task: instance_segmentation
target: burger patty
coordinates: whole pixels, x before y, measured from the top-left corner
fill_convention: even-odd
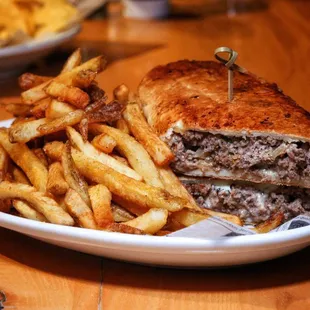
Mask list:
[[[222,186],[216,185],[216,181],[208,182],[197,182],[197,179],[193,181],[185,181],[181,180],[187,189],[201,207],[210,209],[221,212],[237,215],[243,220],[245,224],[258,224],[268,219],[273,214],[277,212],[283,212],[285,221],[303,213],[310,216],[310,190],[293,187],[277,186],[261,188],[250,184],[234,183],[227,186]]]
[[[223,169],[233,171],[240,168],[244,173],[259,176],[267,170],[277,177],[282,182],[298,182],[303,179],[309,179],[310,175],[310,147],[309,143],[297,142],[289,142],[271,137],[253,136],[229,136],[193,131],[188,131],[183,134],[173,133],[167,142],[172,150],[175,154],[175,160],[171,167],[176,171],[183,174],[189,174],[194,170],[204,170],[208,165],[217,172]]]

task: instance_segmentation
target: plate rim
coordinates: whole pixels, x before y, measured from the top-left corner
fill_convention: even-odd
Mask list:
[[[0,48],[0,59],[7,57],[12,57],[21,55],[29,52],[33,52],[53,46],[57,45],[62,42],[74,36],[79,33],[82,27],[81,24],[76,24],[68,29],[59,33],[56,33],[53,37],[49,37],[45,39],[39,40],[34,39],[28,42],[15,45],[6,47]]]
[[[260,249],[274,248],[281,248],[284,246],[291,246],[299,244],[310,244],[310,226],[295,229],[290,231],[277,232],[266,234],[248,235],[244,236],[226,237],[214,239],[193,238],[181,237],[171,237],[136,235],[125,234],[114,232],[109,232],[76,227],[64,226],[55,224],[39,222],[0,212],[0,226],[9,229],[25,234],[53,240],[65,241],[95,245],[99,245],[103,247],[121,247],[141,249],[149,252],[156,251],[160,248],[169,252],[182,251],[197,251],[204,252],[208,251],[225,252],[247,252],[256,251]]]

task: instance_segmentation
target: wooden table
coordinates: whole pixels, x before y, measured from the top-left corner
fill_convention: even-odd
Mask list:
[[[43,243],[4,229],[0,229],[0,287],[7,295],[6,309],[103,309],[107,310],[132,309],[137,310],[196,309],[291,309],[310,309],[310,248],[290,256],[273,261],[246,267],[220,270],[180,270],[143,267],[82,254]],[[263,8],[229,18],[219,10],[210,14],[206,7],[199,7],[202,1],[193,1],[189,8],[192,13],[203,12],[203,16],[186,15],[174,16],[167,20],[157,21],[139,21],[127,20],[115,16],[103,21],[91,21],[85,22],[83,31],[67,49],[71,49],[75,46],[82,46],[85,53],[89,56],[100,53],[105,53],[109,60],[109,67],[99,77],[100,85],[110,93],[117,84],[125,83],[134,90],[145,73],[154,66],[182,58],[199,59],[212,59],[214,49],[219,46],[229,46],[239,52],[238,63],[259,75],[271,81],[276,81],[282,89],[304,107],[310,109],[310,89],[309,85],[310,69],[309,57],[310,47],[309,41],[310,35],[310,3],[302,0],[280,1],[269,1],[268,7]],[[0,85],[2,99],[15,101],[18,94],[16,83],[11,81]],[[52,57],[34,70],[47,74],[55,73],[55,68],[60,68],[59,62]],[[1,120],[11,116],[1,110]],[[66,53],[56,55],[61,59]]]

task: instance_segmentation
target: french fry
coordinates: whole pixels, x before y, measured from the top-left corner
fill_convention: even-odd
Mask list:
[[[48,123],[48,121],[45,117],[40,119],[23,122],[18,123],[11,126],[9,130],[9,137],[11,142],[14,143],[18,142],[21,143],[25,143],[37,137],[41,136],[40,132],[38,130],[39,127],[44,124]]]
[[[257,225],[254,229],[257,233],[267,233],[281,225],[284,219],[284,215],[282,212],[278,212],[274,214],[267,220]]]
[[[112,196],[111,194],[107,187],[101,184],[99,184],[89,188],[89,194],[94,217],[96,223],[99,228],[104,228],[109,224],[114,222],[113,213],[112,214],[111,203]]]
[[[25,91],[42,84],[43,83],[44,83],[51,80],[53,78],[51,77],[41,76],[30,73],[24,73],[19,77],[18,82],[21,89]]]
[[[4,180],[8,170],[9,160],[9,156],[5,149],[0,145],[0,182]]]
[[[129,167],[130,167],[130,166],[126,158],[113,154],[110,154],[110,156],[111,156],[125,165]]]
[[[163,185],[160,179],[158,171],[150,157],[142,145],[137,142],[134,138],[119,130],[105,125],[91,124],[89,126],[89,130],[95,134],[104,133],[112,137],[116,141],[118,150],[127,158],[131,166],[136,171],[143,177],[146,183],[152,186],[163,188]]]
[[[97,73],[102,71],[106,65],[106,60],[102,56],[98,56],[98,57],[91,59],[77,67],[68,72],[63,73],[53,79],[53,81],[64,84],[68,86],[74,86],[73,83],[75,78],[80,71],[86,70],[90,70]],[[48,96],[45,89],[49,84],[52,80],[46,82],[28,90],[23,92],[21,95],[23,103],[28,104],[32,104]]]
[[[31,117],[19,116],[15,118],[11,125],[12,126],[22,123],[28,122],[37,119],[34,117],[29,116]]]
[[[115,99],[119,101],[123,104],[126,105],[128,103],[129,91],[128,87],[124,84],[121,84],[113,90],[113,94]]]
[[[37,102],[35,106],[31,109],[31,113],[37,118],[44,118],[45,116],[46,111],[51,102],[51,98],[45,98]]]
[[[73,216],[71,217],[75,218],[81,227],[92,229],[96,229],[97,228],[93,214],[90,208],[81,197],[77,192],[72,189],[69,189],[65,197],[65,202],[68,212]]]
[[[145,213],[150,209],[148,208],[142,207],[132,202],[127,201],[123,198],[119,196],[115,195],[114,194],[112,200],[122,207],[126,210],[127,210],[131,213],[137,216],[139,216]]]
[[[54,141],[52,142],[46,143],[43,149],[46,155],[53,161],[61,161],[63,151],[64,151],[65,146],[63,142],[58,141]]]
[[[147,212],[140,216],[132,220],[125,222],[124,224],[132,227],[140,229],[148,234],[154,234],[163,228],[167,222],[168,215],[168,211],[164,209],[158,209],[152,208]]]
[[[8,134],[6,129],[1,128],[0,131],[0,143],[9,155],[14,162],[25,172],[28,178],[34,186],[36,188],[40,191],[45,192],[46,190],[47,177],[48,173],[46,168],[34,154],[29,149],[25,144],[14,144],[10,143]]]
[[[46,93],[51,96],[55,98],[59,101],[65,102],[73,105],[80,109],[84,109],[89,103],[90,100],[88,94],[79,88],[72,86],[67,86],[61,83],[56,82],[52,81],[45,89]]]
[[[32,151],[45,167],[48,168],[48,161],[46,155],[42,149],[43,148],[35,148],[37,149],[32,149]]]
[[[64,176],[62,165],[58,162],[55,162],[50,165],[48,173],[47,187],[47,191],[56,196],[65,194],[69,188],[69,184],[65,181]]]
[[[88,120],[89,119],[85,118],[83,119],[82,119],[78,126],[79,130],[80,133],[82,137],[84,142],[87,142],[88,140]]]
[[[202,209],[200,210],[206,214],[213,216],[216,216],[233,223],[240,226],[243,226],[242,220],[237,216],[220,212],[215,211],[208,209]]]
[[[13,114],[15,117],[22,116],[30,116],[32,115],[31,110],[34,107],[30,105],[29,105],[14,103],[5,103],[1,102],[0,105],[2,107],[9,113]]]
[[[88,87],[94,80],[97,74],[96,72],[89,70],[82,70],[84,71],[80,71],[75,77],[73,81],[73,85],[82,89],[84,89]]]
[[[29,180],[23,171],[19,168],[15,166],[12,169],[13,180],[18,183],[26,184],[27,185],[31,185]]]
[[[116,141],[111,137],[105,134],[101,134],[96,136],[95,136],[91,143],[91,144],[99,150],[107,154],[113,153],[112,152],[116,145]]]
[[[127,134],[130,135],[130,130],[128,126],[126,121],[122,118],[116,121],[116,128],[117,128]]]
[[[179,179],[173,172],[169,167],[157,167],[161,180],[164,185],[164,188],[170,193],[175,196],[183,198],[188,200],[189,201],[188,208],[194,209],[200,211],[201,209],[197,204],[194,199],[186,189],[180,181]]]
[[[160,236],[165,236],[173,232],[174,231],[165,230],[161,229],[163,230],[160,230],[156,233],[153,235]]]
[[[45,114],[46,118],[51,119],[56,119],[62,117],[63,117],[69,113],[74,111],[75,109],[76,108],[67,103],[59,101],[55,99],[52,99],[45,112]]]
[[[123,116],[130,130],[134,136],[144,147],[153,159],[155,163],[159,166],[163,166],[168,164],[174,159],[174,155],[167,145],[162,141],[148,124],[146,121],[138,104],[133,103],[127,105],[124,112],[123,111]]]
[[[71,112],[64,116],[45,123],[45,124],[39,126],[38,130],[41,136],[57,132],[58,131],[64,130],[67,126],[71,126],[79,123],[84,117],[84,112],[81,110],[76,110],[72,112]]]
[[[162,189],[148,185],[134,179],[128,177],[101,163],[72,148],[72,157],[80,173],[89,179],[97,183],[103,184],[114,194],[142,207],[149,208],[162,208],[172,212],[180,210],[186,206],[188,202],[181,198],[172,196],[169,193]]]
[[[49,80],[35,87],[29,89],[21,93],[22,101],[25,104],[32,105],[41,100],[48,97],[44,89],[47,87],[52,80]]]
[[[210,217],[211,217],[211,215],[203,214],[202,212],[186,209],[184,208],[183,210],[176,212],[171,215],[172,219],[176,220],[179,223],[187,227],[192,225],[198,222],[206,219]]]
[[[145,235],[145,231],[144,233],[142,230],[129,226],[122,223],[113,223],[109,225],[105,228],[106,231],[122,233],[128,234]]]
[[[71,146],[69,142],[67,142],[65,147],[63,150],[62,157],[61,157],[64,174],[64,177],[70,188],[74,189],[89,207],[91,206],[91,202],[89,196],[88,189],[88,185],[80,173],[77,169],[75,164],[73,161],[71,154]]]
[[[214,211],[207,209],[201,209],[200,211],[186,208],[184,208],[184,209],[178,212],[176,212],[171,215],[172,219],[176,220],[179,223],[185,226],[189,226],[194,224],[200,221],[208,218],[212,216],[217,216],[222,218],[237,225],[242,226],[242,223],[239,217],[232,215]]]
[[[14,208],[20,213],[20,215],[24,217],[29,219],[34,220],[41,222],[48,222],[46,218],[40,213],[31,207],[30,205],[25,202],[21,200],[14,199],[12,203]]]
[[[66,131],[69,139],[72,145],[84,153],[91,158],[106,165],[127,176],[134,179],[138,180],[142,180],[141,176],[132,169],[124,165],[112,157],[108,155],[97,150],[92,144],[88,142],[84,142],[83,139],[79,133],[71,127],[67,127]]]
[[[73,226],[74,222],[70,215],[63,210],[54,200],[49,197],[44,195],[42,192],[38,192],[35,188],[24,184],[18,183],[11,183],[6,181],[0,182],[0,199],[8,199],[6,198],[14,199],[19,199],[27,202],[37,211],[44,215],[48,221],[55,224],[66,225]]]
[[[76,67],[80,65],[82,60],[81,50],[82,49],[78,48],[71,54],[64,65],[62,70],[61,73],[65,73],[70,71],[74,69]]]
[[[111,205],[112,215],[113,213],[113,218],[115,222],[125,222],[131,220],[135,218],[132,214],[125,209],[117,205],[112,203]]]

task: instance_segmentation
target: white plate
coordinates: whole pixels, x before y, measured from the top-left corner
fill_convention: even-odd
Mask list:
[[[0,48],[0,78],[5,78],[16,74],[21,72],[28,65],[51,52],[58,46],[68,41],[74,37],[81,29],[80,25],[77,25],[69,29],[60,33],[55,34],[48,38],[41,40],[33,40],[26,43],[16,45],[7,47]]]
[[[67,248],[91,254],[138,263],[157,265],[185,267],[202,267],[229,266],[245,264],[268,260],[292,253],[310,245],[310,226],[287,231],[258,235],[230,237],[210,240],[173,237],[163,237],[132,235],[92,230],[37,222],[0,212],[0,226],[16,231],[46,242]],[[10,126],[11,120],[0,122],[0,126]]]

